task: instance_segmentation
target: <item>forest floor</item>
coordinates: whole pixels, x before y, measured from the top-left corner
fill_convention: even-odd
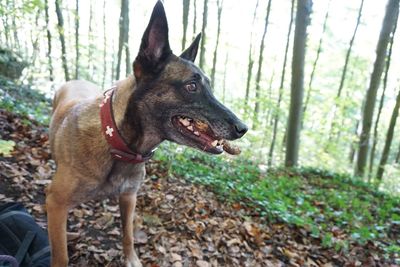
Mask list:
[[[210,187],[193,184],[182,178],[176,177],[166,170],[160,161],[152,160],[147,167],[148,174],[138,197],[137,212],[135,223],[135,246],[141,261],[147,266],[280,266],[396,266],[394,258],[383,257],[382,250],[371,241],[362,245],[353,243],[345,251],[324,247],[320,239],[311,237],[310,231],[287,223],[270,221],[257,214],[250,206],[224,201],[212,192]],[[9,157],[0,157],[0,204],[11,201],[18,201],[23,203],[42,227],[46,228],[45,196],[44,189],[50,181],[55,167],[50,155],[47,128],[25,117],[0,109],[0,139],[15,141],[15,146]],[[71,266],[121,266],[121,238],[119,208],[115,198],[97,202],[93,201],[83,204],[69,212],[68,227],[70,233],[68,245]],[[393,234],[398,236],[400,229],[394,229]],[[341,231],[337,228],[336,235],[342,235]]]

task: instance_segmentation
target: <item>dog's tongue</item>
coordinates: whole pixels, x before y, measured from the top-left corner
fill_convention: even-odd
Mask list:
[[[239,155],[241,152],[240,148],[238,148],[238,147],[231,144],[227,141],[224,141],[223,148],[223,150],[229,154],[234,155]]]

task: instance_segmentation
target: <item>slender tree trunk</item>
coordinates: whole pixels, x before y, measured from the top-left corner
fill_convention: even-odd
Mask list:
[[[389,0],[386,11],[376,50],[376,58],[371,76],[370,83],[367,93],[365,106],[363,111],[362,130],[360,137],[358,152],[357,165],[355,173],[356,176],[364,176],[365,167],[367,162],[369,143],[369,138],[371,127],[377,92],[380,82],[384,66],[384,62],[388,44],[390,38],[390,34],[393,30],[394,25],[399,11],[399,0]]]
[[[273,160],[274,151],[276,140],[278,126],[280,114],[280,107],[282,99],[285,79],[287,61],[290,42],[290,38],[292,30],[294,15],[295,0],[292,0],[291,7],[291,12],[289,25],[286,42],[284,58],[280,83],[278,96],[275,115],[274,113],[273,131],[271,143],[268,155],[268,166],[272,166]]]
[[[349,162],[352,166],[353,165],[356,152],[356,148],[357,144],[355,142],[351,142],[351,144],[349,156]],[[356,122],[354,130],[354,136],[358,136],[358,130],[360,123],[360,122],[359,118]]]
[[[378,181],[381,182],[385,167],[389,154],[391,145],[393,138],[394,131],[396,124],[397,118],[399,113],[400,103],[400,90],[397,96],[397,97],[395,106],[393,110],[389,126],[386,137],[386,139],[379,166],[378,167],[377,175],[376,176]]]
[[[214,50],[213,61],[211,76],[211,86],[212,90],[214,90],[215,82],[215,77],[217,60],[217,56],[219,41],[220,37],[221,23],[221,16],[222,12],[223,0],[217,0],[217,6],[218,10],[217,15],[218,22],[217,23],[217,38],[215,48]]]
[[[126,72],[126,76],[130,75],[132,72],[131,67],[132,63],[130,59],[130,55],[129,44],[128,46],[129,41],[127,40],[123,43],[125,43],[125,60],[126,66],[125,68]],[[127,35],[126,37],[128,37]]]
[[[80,57],[79,48],[79,19],[80,21],[79,14],[79,0],[76,0],[76,4],[75,25],[75,42],[76,54],[75,61],[76,66],[75,71],[75,79],[78,79],[79,77],[79,55]]]
[[[208,12],[208,0],[204,0],[203,13],[202,36],[201,40],[200,55],[200,60],[199,65],[201,69],[204,69],[205,65],[205,53],[206,47],[205,49],[206,41],[206,33],[205,31],[207,26]]]
[[[194,38],[197,34],[197,6],[196,2],[198,1],[194,0],[193,1],[193,36]]]
[[[258,61],[258,68],[256,76],[255,100],[255,106],[253,116],[253,127],[255,130],[258,126],[258,120],[260,104],[260,90],[261,90],[260,86],[262,71],[263,60],[263,56],[265,45],[265,39],[269,22],[269,19],[271,7],[271,0],[268,1],[267,11],[265,19],[264,29],[261,41],[259,54]]]
[[[58,21],[58,28],[60,39],[62,56],[61,54],[62,64],[64,71],[65,79],[66,81],[70,80],[68,68],[67,59],[66,49],[64,31],[64,21],[62,13],[60,6],[61,2],[61,0],[55,0],[55,4],[57,17]]]
[[[250,90],[250,86],[254,61],[252,55],[253,57],[253,46],[252,48],[253,40],[253,30],[256,16],[259,3],[259,0],[257,0],[255,8],[253,14],[253,18],[251,28],[252,29],[250,35],[250,43],[248,57],[248,62],[247,79],[246,84],[245,103],[245,107],[247,110],[247,106],[249,98]]]
[[[333,115],[332,116],[332,121],[330,126],[329,141],[331,141],[334,134],[334,132],[337,127],[336,115],[338,107],[338,100],[340,99],[345,82],[347,71],[351,53],[355,39],[361,20],[362,12],[363,10],[364,0],[361,0],[357,19],[356,25],[354,29],[352,37],[349,44],[348,50],[347,50],[343,69],[339,86],[334,104],[332,111]]]
[[[119,39],[118,54],[118,58],[116,70],[116,80],[119,80],[120,76],[121,63],[122,59],[122,53],[124,49],[124,48],[128,46],[126,42],[130,39],[128,34],[129,28],[129,0],[122,0],[121,3],[121,11],[119,25]]]
[[[107,15],[106,8],[106,0],[103,0],[103,45],[104,43],[103,52],[103,73],[102,86],[103,90],[105,86],[105,81],[107,73],[107,39],[106,20],[106,13]]]
[[[52,44],[51,39],[52,39],[50,30],[49,21],[49,9],[48,0],[45,0],[44,2],[45,14],[46,29],[47,35],[47,51],[46,55],[48,59],[48,63],[49,77],[50,81],[54,81],[53,69],[52,60],[52,53],[51,55],[52,49]]]
[[[183,25],[183,30],[182,47],[182,51],[185,49],[187,36],[188,20],[189,14],[190,0],[183,0],[183,19],[182,17]],[[197,0],[193,0],[195,1]]]
[[[93,5],[92,0],[89,0],[90,5],[89,10],[89,16],[88,35],[88,74],[92,73],[93,74],[94,67],[93,64],[93,49],[92,49],[94,45],[93,38]],[[93,77],[91,74],[91,79],[93,79]]]
[[[12,47],[12,45],[10,35],[10,27],[8,21],[8,12],[5,12],[5,13],[1,18],[3,22],[3,26],[4,30],[3,32],[5,37],[6,45],[8,48]],[[6,3],[2,2],[2,4],[1,4],[4,10],[7,10],[9,5],[9,4],[8,0]]]
[[[224,67],[223,83],[223,91],[222,102],[225,103],[226,95],[226,80],[228,64],[228,53],[226,53],[225,61],[224,63],[225,69]]]
[[[400,144],[396,155],[395,163],[398,164],[400,161]]]
[[[322,47],[324,36],[326,32],[327,24],[329,16],[329,12],[331,1],[332,0],[329,0],[327,5],[327,9],[325,15],[322,32],[319,41],[316,58],[315,59],[313,63],[312,71],[311,73],[307,91],[305,101],[303,108],[303,114],[301,126],[303,124],[305,113],[307,109],[311,95],[312,90],[312,86],[317,65],[322,51]]]
[[[291,95],[290,104],[290,109],[288,121],[285,166],[288,167],[296,166],[298,162],[298,157],[300,141],[301,120],[302,114],[302,106],[304,86],[304,65],[306,49],[306,45],[307,29],[310,19],[312,4],[312,0],[297,0],[297,6],[295,30],[293,50],[292,69]]]
[[[369,179],[371,179],[373,170],[373,168],[375,157],[376,146],[378,141],[378,130],[380,119],[381,114],[384,102],[386,89],[387,89],[387,83],[388,75],[390,67],[392,51],[393,47],[394,40],[394,36],[396,31],[397,25],[397,21],[398,17],[397,16],[396,21],[396,22],[394,26],[393,31],[391,35],[388,54],[386,60],[386,64],[383,82],[383,87],[381,96],[379,104],[378,111],[374,127],[373,136],[372,141],[373,141],[369,160]]]
[[[12,19],[11,17],[13,31],[14,43],[17,49],[20,50],[20,43],[18,35],[18,31],[16,22],[16,18],[18,15],[16,14],[17,12],[16,2],[15,1],[11,1],[12,5],[13,14]]]

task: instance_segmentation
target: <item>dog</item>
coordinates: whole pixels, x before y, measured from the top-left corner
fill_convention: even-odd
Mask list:
[[[96,85],[85,81],[69,81],[56,92],[53,102],[53,112],[50,124],[50,143],[52,154],[57,166],[53,179],[46,192],[46,204],[48,220],[48,230],[51,247],[51,266],[67,266],[68,262],[66,224],[69,209],[89,200],[118,195],[121,216],[124,265],[137,267],[142,265],[134,250],[133,223],[137,192],[145,176],[145,161],[149,159],[159,144],[166,140],[198,149],[213,154],[221,154],[224,149],[229,152],[229,140],[239,139],[247,132],[247,126],[213,96],[209,80],[201,70],[193,63],[197,54],[200,38],[200,33],[188,48],[179,56],[173,54],[169,45],[167,20],[162,2],[158,1],[154,8],[148,25],[143,35],[138,55],[133,63],[133,75],[117,82],[113,88],[104,94]]]

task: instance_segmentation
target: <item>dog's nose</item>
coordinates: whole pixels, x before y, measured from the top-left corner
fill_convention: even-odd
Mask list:
[[[243,136],[248,130],[248,129],[247,125],[243,124],[245,123],[239,122],[237,123],[236,123],[234,127],[235,129],[235,134],[237,138],[239,138]]]

